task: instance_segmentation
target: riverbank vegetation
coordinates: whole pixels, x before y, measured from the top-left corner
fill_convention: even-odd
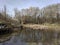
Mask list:
[[[14,8],[14,15],[15,15],[14,17],[10,16],[10,14],[8,14],[6,6],[4,6],[4,8],[2,9],[3,11],[0,11],[0,20],[2,21],[3,20],[7,22],[10,22],[14,24],[15,23],[15,26],[16,24],[21,24],[22,22],[23,24],[45,24],[45,25],[49,23],[49,24],[60,24],[60,13],[59,12],[60,12],[59,8],[60,9],[59,6],[60,6],[60,4],[54,4],[54,5],[50,5],[41,9],[39,7],[31,7],[26,9],[21,9],[21,10],[18,10],[17,8]],[[4,9],[4,10],[3,9]]]
[[[41,9],[39,7],[30,7],[31,8],[21,9],[21,10],[19,10],[17,8],[14,8],[14,17],[10,16],[10,14],[8,14],[6,6],[4,6],[4,8],[2,9],[3,11],[0,11],[0,22],[10,22],[11,24],[10,25],[12,24],[13,27],[19,26],[20,25],[23,24],[23,26],[26,26],[26,27],[36,28],[36,29],[43,28],[43,27],[46,28],[46,27],[50,29],[51,28],[51,29],[57,29],[60,30],[59,26],[60,27],[60,10],[59,10],[60,9],[59,6],[60,6],[60,4],[53,4],[53,5],[50,5]],[[3,9],[4,9],[4,10]]]

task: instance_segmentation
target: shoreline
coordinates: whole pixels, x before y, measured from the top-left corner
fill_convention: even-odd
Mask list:
[[[53,30],[60,31],[60,26],[58,25],[51,25],[53,24],[49,25],[51,24],[47,25],[39,24],[24,24],[23,27],[27,28],[36,29],[36,30],[40,29],[43,30],[41,29],[49,30],[47,29],[51,30],[49,29]]]

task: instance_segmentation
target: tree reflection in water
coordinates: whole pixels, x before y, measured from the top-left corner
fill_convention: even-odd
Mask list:
[[[58,32],[50,30],[51,31],[46,30],[48,31],[44,30],[33,30],[27,29],[29,30],[24,30],[20,33],[16,34],[18,35],[12,36],[12,38],[10,40],[3,43],[0,43],[0,45],[59,45],[60,41],[60,32],[58,30]]]

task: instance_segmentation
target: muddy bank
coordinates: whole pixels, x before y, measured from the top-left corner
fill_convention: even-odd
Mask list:
[[[0,29],[0,43],[2,43],[11,39],[13,31],[12,29]]]

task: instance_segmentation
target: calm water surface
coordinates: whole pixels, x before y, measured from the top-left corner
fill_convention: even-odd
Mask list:
[[[12,38],[10,40],[0,43],[0,45],[47,45],[50,44],[50,45],[54,45],[56,43],[56,45],[59,45],[60,42],[58,42],[57,40],[59,40],[60,41],[60,33],[56,33],[56,32],[51,32],[52,31],[48,32],[48,31],[45,32],[41,30],[41,31],[40,30],[24,30],[20,33],[19,34],[12,36]],[[54,44],[52,42],[54,42]],[[57,41],[58,43],[56,43]],[[47,43],[47,42],[49,42]],[[58,39],[57,38],[58,38]],[[44,44],[43,44],[44,43]],[[46,43],[46,44],[45,44]]]

